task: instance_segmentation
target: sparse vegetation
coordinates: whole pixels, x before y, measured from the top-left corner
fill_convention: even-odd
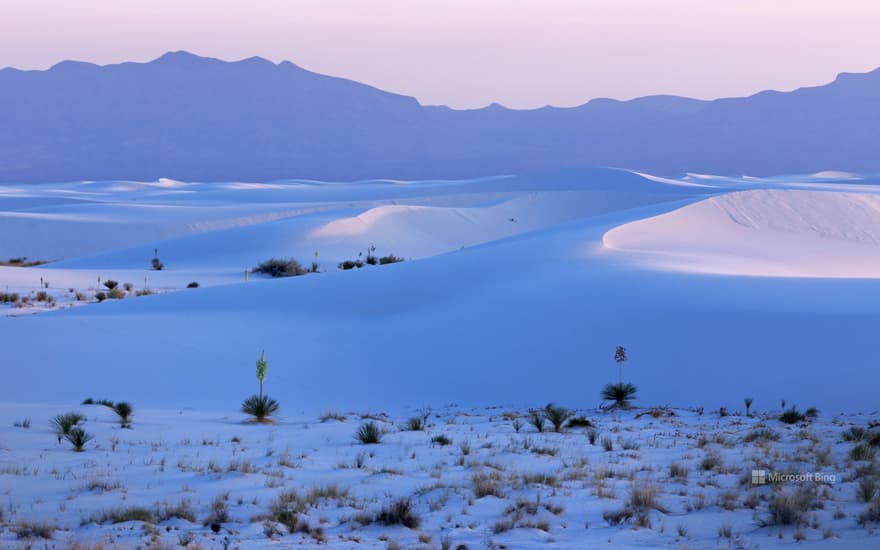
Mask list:
[[[253,417],[255,421],[262,423],[269,422],[271,417],[279,410],[280,406],[278,402],[267,395],[262,396],[256,395],[252,395],[244,400],[241,407],[242,412]]]
[[[59,442],[60,443],[63,437],[69,434],[71,429],[84,421],[84,416],[74,412],[68,412],[70,413],[61,414],[54,416],[50,421],[50,426],[56,434]]]
[[[629,409],[632,405],[631,401],[635,398],[637,389],[632,383],[619,383],[617,384],[610,384],[606,385],[601,394],[603,400],[612,402],[612,408]]]
[[[805,420],[806,416],[799,412],[795,406],[793,405],[782,413],[779,418],[781,421],[787,424],[794,424]]]
[[[383,506],[375,518],[375,522],[384,525],[401,525],[413,529],[417,528],[420,524],[420,517],[414,512],[411,499],[407,498],[398,498]]]
[[[422,416],[418,416],[409,418],[404,425],[404,429],[408,431],[424,431],[426,427],[427,419],[427,415]]]
[[[382,432],[378,425],[372,420],[361,425],[355,433],[355,439],[364,444],[376,444],[380,443],[382,436]]]
[[[379,265],[383,265],[402,262],[405,260],[392,254],[388,254],[390,255],[383,256],[379,258]]]
[[[112,407],[114,411],[118,416],[120,421],[121,427],[126,428],[131,428],[131,416],[133,412],[133,408],[131,404],[123,401],[114,404]]]
[[[67,434],[64,434],[64,438],[73,446],[73,450],[77,452],[82,452],[86,444],[94,439],[92,435],[88,433],[83,429],[79,427],[74,427],[69,430]]]
[[[572,412],[565,408],[556,406],[551,403],[545,407],[545,417],[551,424],[557,433],[561,432],[566,421],[573,416]]]
[[[199,288],[199,283],[196,281],[191,281],[191,282],[187,284],[187,288],[190,289]]]
[[[271,258],[259,264],[250,271],[253,273],[258,273],[268,275],[271,277],[276,278],[299,276],[306,274],[307,270],[297,261],[292,257],[288,259],[276,258]]]

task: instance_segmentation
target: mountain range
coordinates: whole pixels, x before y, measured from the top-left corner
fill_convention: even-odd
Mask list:
[[[842,73],[832,83],[786,92],[766,91],[748,97],[700,100],[674,96],[653,96],[624,101],[597,98],[577,107],[515,110],[495,104],[473,111],[422,105],[415,99],[349,80],[314,73],[287,61],[278,64],[256,57],[230,63],[181,51],[168,53],[150,62],[106,65],[64,61],[46,70],[0,69],[0,183],[122,179],[153,180],[162,177],[184,180],[266,180],[304,178],[327,180],[456,178],[581,166],[612,166],[670,175],[685,172],[760,175],[837,170],[859,172],[880,172],[880,69],[861,74]]]

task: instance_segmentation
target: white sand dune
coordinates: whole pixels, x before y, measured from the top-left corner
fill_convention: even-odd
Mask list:
[[[691,272],[780,277],[880,278],[880,195],[836,192],[774,189],[737,192],[713,197],[662,215],[629,223],[611,230],[604,235],[603,242],[608,249],[632,253],[636,260],[655,267]]]

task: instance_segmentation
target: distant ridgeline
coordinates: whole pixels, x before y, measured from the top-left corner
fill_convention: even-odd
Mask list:
[[[763,92],[749,97],[706,101],[670,96],[652,96],[624,102],[601,98],[577,107],[513,110],[497,105],[471,111],[420,105],[414,98],[393,94],[349,80],[312,73],[286,61],[277,65],[258,57],[230,63],[176,51],[148,63],[126,63],[104,66],[66,61],[44,71],[0,69],[0,183],[122,179],[149,180],[165,177],[186,180],[266,180],[290,178],[345,180],[372,178],[449,178],[534,171],[571,166],[614,166],[665,174],[693,171],[706,173],[764,175],[836,170],[880,172],[880,100],[880,69],[867,74],[842,74],[830,84],[787,92]]]

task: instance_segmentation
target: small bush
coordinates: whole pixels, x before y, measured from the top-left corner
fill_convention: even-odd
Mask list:
[[[356,268],[362,268],[365,264],[360,260],[345,260],[338,265],[339,268],[343,270],[348,270]]]
[[[606,452],[611,452],[613,449],[613,442],[611,438],[609,437],[604,437],[601,442],[604,450]]]
[[[230,521],[228,501],[229,495],[228,493],[221,493],[212,501],[211,508],[211,512],[204,522],[205,525],[211,525],[213,531],[213,525],[216,525],[226,523]]]
[[[864,427],[852,426],[848,431],[843,432],[842,437],[844,441],[851,442],[859,442],[864,440],[866,433]]]
[[[112,290],[118,287],[118,282],[114,280],[110,279],[111,280],[107,280],[103,283],[105,287],[109,290]]]
[[[154,293],[152,290],[148,289],[143,289],[135,291],[135,295],[136,297],[153,295]]]
[[[407,498],[399,498],[385,505],[376,516],[375,522],[384,525],[401,525],[413,529],[417,528],[420,524],[420,518],[413,510],[411,499]]]
[[[799,412],[795,406],[792,406],[781,414],[779,420],[787,424],[794,424],[802,421],[806,418],[803,414]]]
[[[573,417],[569,419],[567,423],[567,427],[572,428],[593,428],[593,422],[585,417],[581,416],[579,417]]]
[[[12,529],[18,539],[24,539],[39,538],[49,540],[53,538],[54,531],[58,528],[48,523],[23,521],[16,524]]]
[[[587,433],[588,440],[591,446],[596,444],[596,440],[598,436],[598,431],[595,429],[590,429]]]
[[[276,278],[298,276],[308,273],[294,258],[285,259],[277,258],[270,258],[252,269],[252,273],[261,273]]]
[[[875,455],[875,450],[867,443],[863,442],[853,447],[850,452],[850,459],[856,461],[872,461]]]
[[[768,508],[769,516],[764,523],[769,526],[788,525],[799,526],[805,523],[805,518],[812,504],[813,496],[809,490],[804,488],[799,488],[793,492],[787,493],[781,490],[777,491],[769,503]]]
[[[151,266],[153,270],[160,271],[164,269],[164,264],[156,257],[154,257],[151,261]]]
[[[405,260],[392,254],[390,254],[379,258],[378,262],[381,265],[403,262]]]
[[[488,496],[494,496],[500,498],[504,496],[500,485],[501,477],[498,472],[483,473],[482,472],[473,473],[472,480],[475,497],[479,499]]]
[[[31,423],[30,419],[26,417],[23,420],[12,423],[14,427],[29,429],[31,425]]]
[[[74,427],[69,430],[63,437],[73,446],[73,450],[77,452],[83,452],[85,444],[94,439],[92,435],[89,434],[79,427]]]
[[[601,393],[602,400],[613,402],[612,406],[615,408],[627,409],[632,407],[631,402],[636,397],[637,387],[630,383],[620,383],[616,384],[609,384],[604,387]]]
[[[677,462],[673,461],[670,465],[670,478],[677,479],[686,480],[689,472],[687,467]]]
[[[88,300],[88,298],[86,294],[81,292],[76,292],[75,295],[75,299],[78,301],[84,302]]]
[[[427,420],[427,416],[423,416],[419,417],[412,417],[408,419],[403,428],[408,431],[424,431],[426,427]]]
[[[107,297],[111,299],[121,299],[125,297],[125,292],[122,290],[118,288],[113,288],[107,293]]]
[[[721,457],[715,454],[707,454],[700,463],[700,468],[704,471],[717,470],[721,468],[722,464]]]
[[[382,433],[378,425],[372,420],[361,425],[356,432],[354,438],[363,444],[376,444],[380,443],[382,437]]]
[[[751,443],[757,441],[778,441],[780,438],[779,434],[771,430],[764,428],[759,428],[751,432],[742,438],[745,443]]]
[[[199,283],[196,281],[191,281],[191,282],[187,284],[187,288],[193,289],[194,288],[199,288]]]
[[[3,292],[5,293],[0,293],[0,303],[15,303],[19,301],[19,295],[16,293],[7,293]]]
[[[47,302],[51,299],[50,298],[49,294],[45,291],[41,291],[36,292],[35,298],[37,302]]]
[[[95,299],[99,302],[103,302],[107,297],[107,296],[104,292],[100,291],[99,291],[95,293]]]
[[[559,433],[567,420],[574,414],[572,412],[562,407],[555,406],[551,403],[545,407],[546,418],[553,426],[555,432]]]
[[[84,405],[90,405],[95,404],[95,402],[93,398],[89,397],[89,398],[84,399],[81,404]]]
[[[430,443],[442,446],[450,445],[452,442],[452,440],[446,436],[441,434],[442,435],[433,436]]]
[[[123,284],[123,287],[125,291],[130,292],[132,291],[134,285],[130,282],[127,282]]]
[[[241,409],[242,412],[251,416],[258,422],[267,422],[269,417],[275,414],[280,408],[278,402],[267,395],[257,396],[259,395],[252,395],[243,401]]]
[[[126,402],[119,402],[112,406],[114,411],[118,416],[122,427],[126,428],[131,426],[131,416],[133,412],[133,408],[130,403]]]

